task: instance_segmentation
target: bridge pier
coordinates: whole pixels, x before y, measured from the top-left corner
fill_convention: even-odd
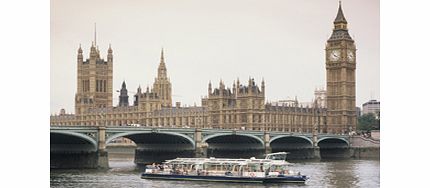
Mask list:
[[[320,149],[318,145],[318,129],[316,125],[313,130],[312,136],[313,150],[313,158],[316,159],[321,159]]]
[[[320,150],[321,149],[317,146],[314,146],[313,151],[314,153],[313,158],[316,159],[321,159]]]
[[[108,153],[106,149],[106,128],[104,127],[98,127],[98,139],[97,158],[97,168],[105,169],[109,168]]]
[[[200,158],[206,158],[207,156],[207,144],[202,142],[202,130],[200,128],[196,128],[198,129],[195,129],[194,137],[195,145],[195,157]]]
[[[264,150],[265,154],[269,154],[272,153],[272,149],[270,145],[270,133],[268,132],[264,132]]]

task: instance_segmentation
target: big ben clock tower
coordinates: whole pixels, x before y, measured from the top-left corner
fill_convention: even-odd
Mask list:
[[[347,22],[344,16],[340,2],[339,4],[338,12],[334,22],[334,28],[331,36],[328,40],[326,46],[326,67],[327,99],[327,126],[324,132],[333,133],[347,133],[348,131],[355,130],[357,121],[355,102],[355,89],[356,49],[354,41],[348,33]]]

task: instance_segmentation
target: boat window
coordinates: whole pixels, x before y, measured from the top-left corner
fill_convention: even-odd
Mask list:
[[[232,172],[233,171],[237,171],[235,172],[239,171],[239,167],[241,167],[239,165],[235,165],[234,164]]]
[[[263,167],[265,171],[270,168],[270,164],[268,163],[264,163]]]
[[[247,169],[246,167],[245,170],[251,172],[255,172],[260,171],[260,165],[257,163],[251,163],[247,165]]]
[[[271,171],[278,172],[282,171],[287,170],[287,166],[285,165],[272,165],[271,169],[270,167]]]

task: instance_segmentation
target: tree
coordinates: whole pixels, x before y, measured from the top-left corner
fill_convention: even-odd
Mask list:
[[[373,130],[379,130],[380,126],[380,122],[379,118],[376,118],[374,113],[368,113],[363,115],[358,118],[358,129],[362,131],[366,131],[367,132]]]
[[[377,111],[376,114],[376,118],[375,116],[376,120],[376,130],[380,130],[380,111]]]

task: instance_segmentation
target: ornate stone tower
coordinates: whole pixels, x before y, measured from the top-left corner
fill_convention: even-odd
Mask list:
[[[89,110],[87,109],[93,108],[112,107],[112,87],[113,65],[113,52],[110,45],[108,50],[107,61],[106,61],[100,57],[100,52],[97,45],[95,40],[92,44],[90,51],[90,57],[84,61],[81,46],[79,47],[78,52],[77,62],[78,66],[77,71],[77,92],[75,96],[75,113],[78,115],[83,114]]]
[[[156,95],[160,98],[162,107],[172,107],[172,102],[171,85],[170,80],[167,76],[167,69],[164,60],[164,53],[162,48],[160,63],[158,69],[158,75],[153,85],[154,92],[158,94]]]
[[[331,133],[345,133],[351,130],[355,130],[357,121],[355,103],[355,91],[356,47],[354,41],[348,33],[347,22],[344,16],[340,2],[339,4],[338,12],[334,22],[334,28],[331,36],[328,40],[326,46],[326,64],[327,100],[327,126],[324,131]]]
[[[129,106],[129,100],[128,91],[126,87],[125,81],[123,81],[122,86],[120,92],[119,101],[119,105],[117,106]]]
[[[202,99],[202,104],[207,107],[208,113],[208,126],[212,128],[244,129],[249,130],[253,130],[264,129],[264,96],[265,84],[262,80],[261,89],[256,84],[254,79],[249,78],[248,85],[244,85],[240,84],[239,79],[233,85],[232,89],[226,87],[222,79],[219,84],[219,87],[212,90],[212,84],[209,82],[208,91],[208,98]]]
[[[255,82],[253,78],[249,78],[248,82],[248,86],[240,84],[239,79],[237,80],[236,91],[237,100],[236,105],[237,110],[242,113],[237,114],[238,121],[237,122],[240,127],[244,127],[248,130],[257,130],[259,129],[264,130],[264,112],[265,106],[264,108],[265,92],[265,84],[264,79],[261,83],[261,91]]]

